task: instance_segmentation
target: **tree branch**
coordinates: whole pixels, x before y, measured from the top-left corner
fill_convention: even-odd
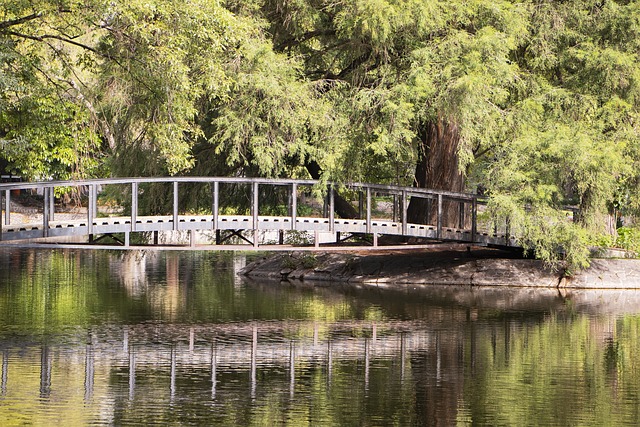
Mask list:
[[[39,18],[42,16],[42,12],[38,12],[33,14],[19,18],[11,20],[5,21],[0,22],[0,30],[6,29],[7,28],[25,23]]]
[[[98,56],[111,60],[123,69],[128,69],[120,62],[119,58],[104,52],[102,52],[88,45],[61,36],[49,34],[40,36],[36,36],[20,33],[13,31],[9,31],[8,34],[30,40],[46,43],[46,39],[55,39],[81,48],[91,52]],[[151,92],[155,91],[145,82],[140,79],[136,78],[137,81],[147,88]]]
[[[106,57],[110,59],[114,59],[108,55],[101,52],[92,47],[65,37],[50,34],[39,36],[30,35],[17,32],[13,31],[9,31],[8,34],[18,37],[36,41],[44,42],[47,39],[53,39],[61,41],[81,48],[87,50],[100,56]]]

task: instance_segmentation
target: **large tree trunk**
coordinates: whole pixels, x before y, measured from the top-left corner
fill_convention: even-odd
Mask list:
[[[465,176],[459,168],[458,150],[460,138],[458,126],[439,116],[436,120],[423,125],[419,135],[420,141],[420,152],[415,174],[415,187],[460,192],[465,190]],[[409,222],[425,224],[436,224],[437,218],[437,202],[425,199],[412,197],[409,204],[407,215]],[[460,204],[452,202],[443,202],[443,227],[458,227],[460,220]]]

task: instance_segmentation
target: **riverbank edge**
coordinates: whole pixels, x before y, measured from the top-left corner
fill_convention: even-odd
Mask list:
[[[569,289],[640,289],[640,259],[592,259],[590,268],[571,274],[562,269],[549,269],[541,260],[523,259],[518,254],[493,249],[463,245],[433,245],[424,248],[411,250],[346,253],[325,252],[317,253],[302,252],[272,253],[254,260],[241,270],[240,274],[254,279],[296,282],[306,282],[317,285],[333,282],[388,287],[402,287],[412,285],[456,285],[502,287],[527,287]]]

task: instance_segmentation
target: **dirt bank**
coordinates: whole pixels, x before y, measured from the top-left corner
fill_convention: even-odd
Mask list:
[[[403,286],[409,284],[532,287],[575,289],[640,289],[640,260],[616,259],[594,259],[590,268],[565,278],[565,270],[550,270],[540,260],[524,259],[508,252],[484,248],[468,248],[463,245],[433,245],[420,250],[347,253],[320,253],[298,252],[272,254],[256,260],[245,267],[241,273],[254,279],[265,278],[281,281],[302,281],[311,283],[344,282],[384,286]]]

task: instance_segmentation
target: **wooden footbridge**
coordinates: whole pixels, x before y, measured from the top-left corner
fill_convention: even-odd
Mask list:
[[[344,250],[346,241],[355,236],[359,239],[359,248],[390,248],[380,236],[395,236],[393,246],[407,247],[398,237],[410,238],[415,242],[446,241],[498,247],[516,247],[518,242],[509,234],[508,224],[497,227],[494,221],[481,221],[484,201],[478,195],[407,187],[358,183],[336,185],[312,180],[213,177],[168,177],[164,178],[129,178],[21,183],[0,183],[0,199],[3,208],[0,220],[0,244],[48,244],[64,245],[83,243],[103,244],[109,241],[122,248],[138,247],[143,239],[130,237],[142,233],[147,239],[145,245],[162,244],[163,239],[158,237],[171,232],[185,238],[184,246],[201,248],[270,250],[295,246],[301,247]],[[425,205],[432,213],[426,223],[409,222],[408,217],[409,202],[414,198],[427,200]],[[337,213],[336,201],[338,197],[358,206],[358,219],[341,218]],[[56,203],[56,197],[69,189],[82,200],[81,207],[69,210]],[[102,202],[115,194],[125,202],[123,210],[110,209]],[[144,212],[154,203],[153,199],[164,199],[165,212]],[[456,226],[445,223],[446,213],[455,208]],[[25,199],[38,202],[26,208],[14,202]],[[195,212],[191,211],[194,199],[200,207]]]

